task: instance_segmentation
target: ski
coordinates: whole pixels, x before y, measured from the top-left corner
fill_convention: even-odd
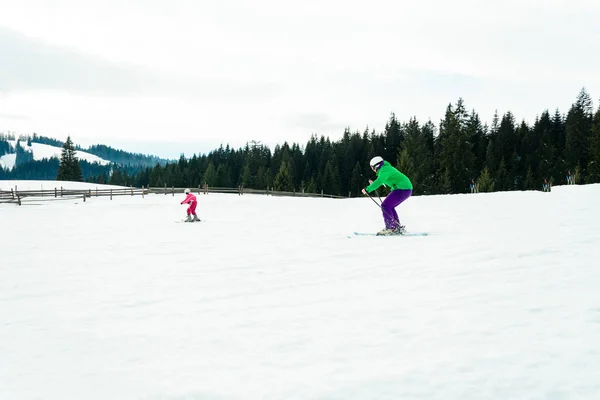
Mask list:
[[[356,236],[379,236],[386,237],[407,236],[427,236],[429,232],[407,232],[402,234],[390,235],[378,235],[377,233],[369,232],[354,232],[355,237]]]

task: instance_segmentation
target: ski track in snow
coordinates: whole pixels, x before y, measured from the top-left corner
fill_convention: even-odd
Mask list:
[[[0,203],[0,399],[137,399],[148,400],[235,399],[598,399],[600,395],[600,232],[599,185],[554,187],[552,193],[524,192],[445,196],[413,197],[398,208],[401,219],[410,231],[428,231],[428,237],[347,237],[354,231],[378,231],[382,226],[380,211],[369,199],[324,199],[282,198],[246,195],[198,195],[200,223],[174,224],[185,216],[184,195],[158,195],[47,202],[39,206]]]

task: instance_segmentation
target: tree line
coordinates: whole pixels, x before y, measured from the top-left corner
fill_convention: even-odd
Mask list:
[[[462,98],[448,105],[444,116],[437,125],[430,121],[422,123],[413,117],[401,123],[392,112],[382,133],[368,128],[361,132],[345,129],[340,139],[331,141],[329,137],[313,135],[304,145],[286,142],[271,148],[253,140],[237,150],[224,145],[206,154],[201,154],[171,162],[158,162],[153,166],[116,165],[104,166],[78,161],[81,174],[73,164],[77,148],[69,139],[63,145],[63,161],[54,160],[32,161],[30,153],[0,145],[2,153],[17,151],[17,165],[12,171],[0,170],[0,179],[18,179],[15,174],[30,176],[30,179],[50,179],[73,175],[72,180],[82,179],[91,182],[121,185],[160,187],[164,186],[193,187],[204,185],[226,187],[243,186],[249,188],[307,192],[357,196],[374,176],[367,163],[373,156],[380,155],[408,175],[413,183],[415,195],[463,193],[469,192],[471,185],[477,183],[479,191],[540,190],[546,181],[551,184],[566,183],[568,174],[577,183],[600,183],[600,108],[594,111],[592,99],[585,89],[581,89],[567,113],[545,110],[530,125],[525,120],[518,122],[510,111],[500,115],[496,112],[490,124],[483,123],[476,110],[468,110]],[[93,149],[106,154],[121,155],[118,150],[99,145]],[[52,139],[35,135],[34,139],[49,143]],[[41,163],[38,168],[30,169],[33,163]],[[64,162],[72,166],[61,167]]]
[[[468,111],[462,98],[447,107],[444,117],[437,126],[431,120],[421,124],[415,117],[401,123],[392,112],[382,132],[366,129],[362,132],[346,129],[340,139],[333,141],[326,137],[313,135],[305,145],[282,143],[273,149],[254,141],[237,150],[223,145],[207,154],[180,157],[178,161],[146,168],[138,173],[129,174],[121,172],[103,179],[109,183],[157,187],[163,186],[194,187],[206,184],[221,187],[243,186],[258,189],[272,188],[276,190],[289,191],[323,192],[327,194],[357,196],[373,175],[367,162],[375,155],[380,155],[408,175],[413,183],[415,195],[468,193],[472,183],[477,183],[480,191],[541,190],[544,181],[556,184],[566,183],[566,175],[573,175],[575,183],[600,183],[600,108],[594,112],[592,99],[584,88],[579,93],[566,115],[557,110],[551,113],[547,108],[530,124],[523,120],[519,123],[510,110],[501,116],[496,112],[490,124],[483,123],[476,110]]]

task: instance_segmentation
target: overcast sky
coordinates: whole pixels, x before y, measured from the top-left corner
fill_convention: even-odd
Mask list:
[[[101,0],[0,0],[0,131],[33,132],[62,139],[69,133],[75,142],[85,146],[96,143],[169,157],[209,151],[223,141],[237,147],[253,139],[267,143],[304,142],[314,133],[337,139],[346,127],[362,131],[368,126],[380,132],[393,111],[402,122],[415,115],[422,123],[430,119],[437,125],[448,104],[462,97],[470,110],[474,108],[485,122],[490,122],[494,112],[512,111],[518,119],[530,122],[545,109],[567,111],[582,86],[589,91],[597,108],[600,89],[600,0],[502,0],[409,1],[275,0]]]

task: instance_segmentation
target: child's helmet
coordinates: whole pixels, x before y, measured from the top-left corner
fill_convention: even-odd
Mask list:
[[[187,194],[191,193],[190,192],[190,189],[185,189],[184,193]]]
[[[383,163],[384,162],[383,158],[379,156],[376,156],[371,159],[370,164],[371,168],[375,169],[380,167]]]

